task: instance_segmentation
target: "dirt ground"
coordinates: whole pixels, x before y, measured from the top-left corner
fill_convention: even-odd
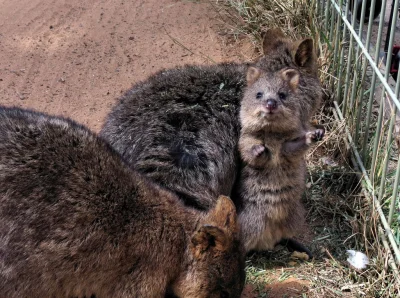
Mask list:
[[[18,0],[14,1],[0,0],[0,105],[25,107],[53,114],[67,116],[88,126],[95,131],[99,131],[106,115],[110,110],[118,97],[134,83],[144,79],[151,74],[163,68],[168,68],[189,63],[207,63],[227,61],[244,61],[243,48],[226,45],[217,32],[213,9],[206,3],[199,1],[155,0],[140,1],[114,0],[95,0],[91,1],[69,0]],[[292,281],[266,285],[270,291],[269,297],[275,298],[300,296],[304,285],[301,281]],[[250,284],[246,289],[243,297],[256,297]],[[297,289],[297,294],[293,293],[293,288]]]
[[[32,108],[50,113],[68,116],[88,126],[96,131],[100,129],[104,118],[120,94],[136,82],[163,68],[167,68],[188,63],[211,63],[210,59],[216,62],[239,59],[233,51],[227,52],[215,28],[212,9],[209,4],[196,1],[152,0],[143,1],[105,0],[82,1],[76,0],[24,0],[12,1],[0,0],[0,104]]]

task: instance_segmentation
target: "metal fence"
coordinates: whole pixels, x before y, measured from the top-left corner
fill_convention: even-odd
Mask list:
[[[353,158],[362,176],[363,189],[371,200],[371,205],[377,213],[380,220],[380,224],[378,230],[383,244],[391,254],[390,264],[397,274],[400,267],[400,218],[399,214],[400,206],[399,194],[400,164],[399,160],[400,156],[400,104],[399,100],[400,76],[396,82],[400,56],[396,32],[398,14],[399,0],[391,1],[379,0],[349,1],[322,0],[316,2],[317,11],[322,20],[323,28],[321,36],[330,48],[332,55],[330,62],[331,85],[335,91],[335,105],[340,118],[345,120],[347,128],[347,138],[353,153]]]

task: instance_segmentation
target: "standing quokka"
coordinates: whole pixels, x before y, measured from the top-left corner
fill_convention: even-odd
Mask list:
[[[25,297],[154,297],[163,297],[167,291],[181,297],[239,297],[244,283],[244,265],[242,249],[238,237],[238,229],[234,204],[226,197],[220,197],[207,213],[187,208],[176,195],[159,187],[130,169],[116,152],[104,141],[85,128],[69,120],[15,108],[0,108],[0,298]]]
[[[316,129],[309,125],[310,109],[303,109],[304,96],[309,96],[309,91],[306,82],[301,82],[301,69],[287,68],[277,71],[269,71],[267,66],[263,67],[250,67],[247,74],[248,84],[241,105],[240,117],[241,125],[241,132],[239,140],[239,149],[243,164],[236,192],[239,217],[242,231],[242,238],[246,251],[255,250],[269,250],[279,243],[285,243],[289,249],[304,251],[311,257],[311,252],[292,238],[300,232],[304,222],[304,210],[301,203],[301,197],[305,187],[305,181],[306,167],[304,157],[310,144],[321,139],[324,133],[322,128]]]

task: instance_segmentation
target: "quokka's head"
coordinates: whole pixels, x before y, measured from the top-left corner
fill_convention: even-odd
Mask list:
[[[313,49],[313,43],[312,39],[305,39],[301,41],[291,41],[285,37],[280,29],[273,29],[265,32],[263,45],[264,51],[264,56],[257,62],[248,68],[247,75],[247,86],[242,103],[241,114],[242,125],[253,126],[256,128],[262,128],[266,126],[276,126],[283,129],[282,125],[297,127],[301,123],[308,121],[315,111],[319,107],[322,95],[322,88],[318,77],[316,56]]]
[[[215,206],[207,215],[203,220],[202,224],[192,236],[189,251],[191,262],[186,272],[181,275],[172,286],[173,293],[178,297],[219,298],[240,297],[245,282],[244,261],[245,254],[243,246],[239,240],[240,237],[235,206],[229,198],[224,196],[220,196]]]

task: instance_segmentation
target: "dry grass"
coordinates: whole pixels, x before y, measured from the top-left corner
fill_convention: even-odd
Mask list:
[[[314,9],[315,1],[299,0],[267,0],[224,0],[211,2],[223,23],[220,31],[231,41],[249,40],[260,56],[262,52],[261,45],[261,32],[268,28],[280,27],[290,36],[295,39],[312,36],[319,51],[320,77],[326,91],[325,105],[316,117],[317,121],[325,125],[327,132],[326,139],[310,152],[308,159],[309,178],[304,199],[308,212],[307,220],[311,229],[304,237],[315,254],[315,259],[310,262],[291,262],[290,255],[284,248],[272,253],[257,254],[249,257],[247,267],[247,278],[249,283],[254,285],[259,297],[270,297],[265,286],[275,280],[281,281],[292,277],[309,281],[309,289],[297,297],[398,297],[400,285],[388,265],[389,255],[379,240],[379,219],[373,211],[372,204],[363,194],[356,171],[351,167],[350,152],[346,137],[345,125],[337,116],[332,106],[332,81],[336,80],[331,69],[332,45],[325,37],[321,28],[322,19],[315,14]],[[346,260],[346,249],[353,249],[365,252],[369,256],[371,264],[365,271],[358,271],[350,267]]]

